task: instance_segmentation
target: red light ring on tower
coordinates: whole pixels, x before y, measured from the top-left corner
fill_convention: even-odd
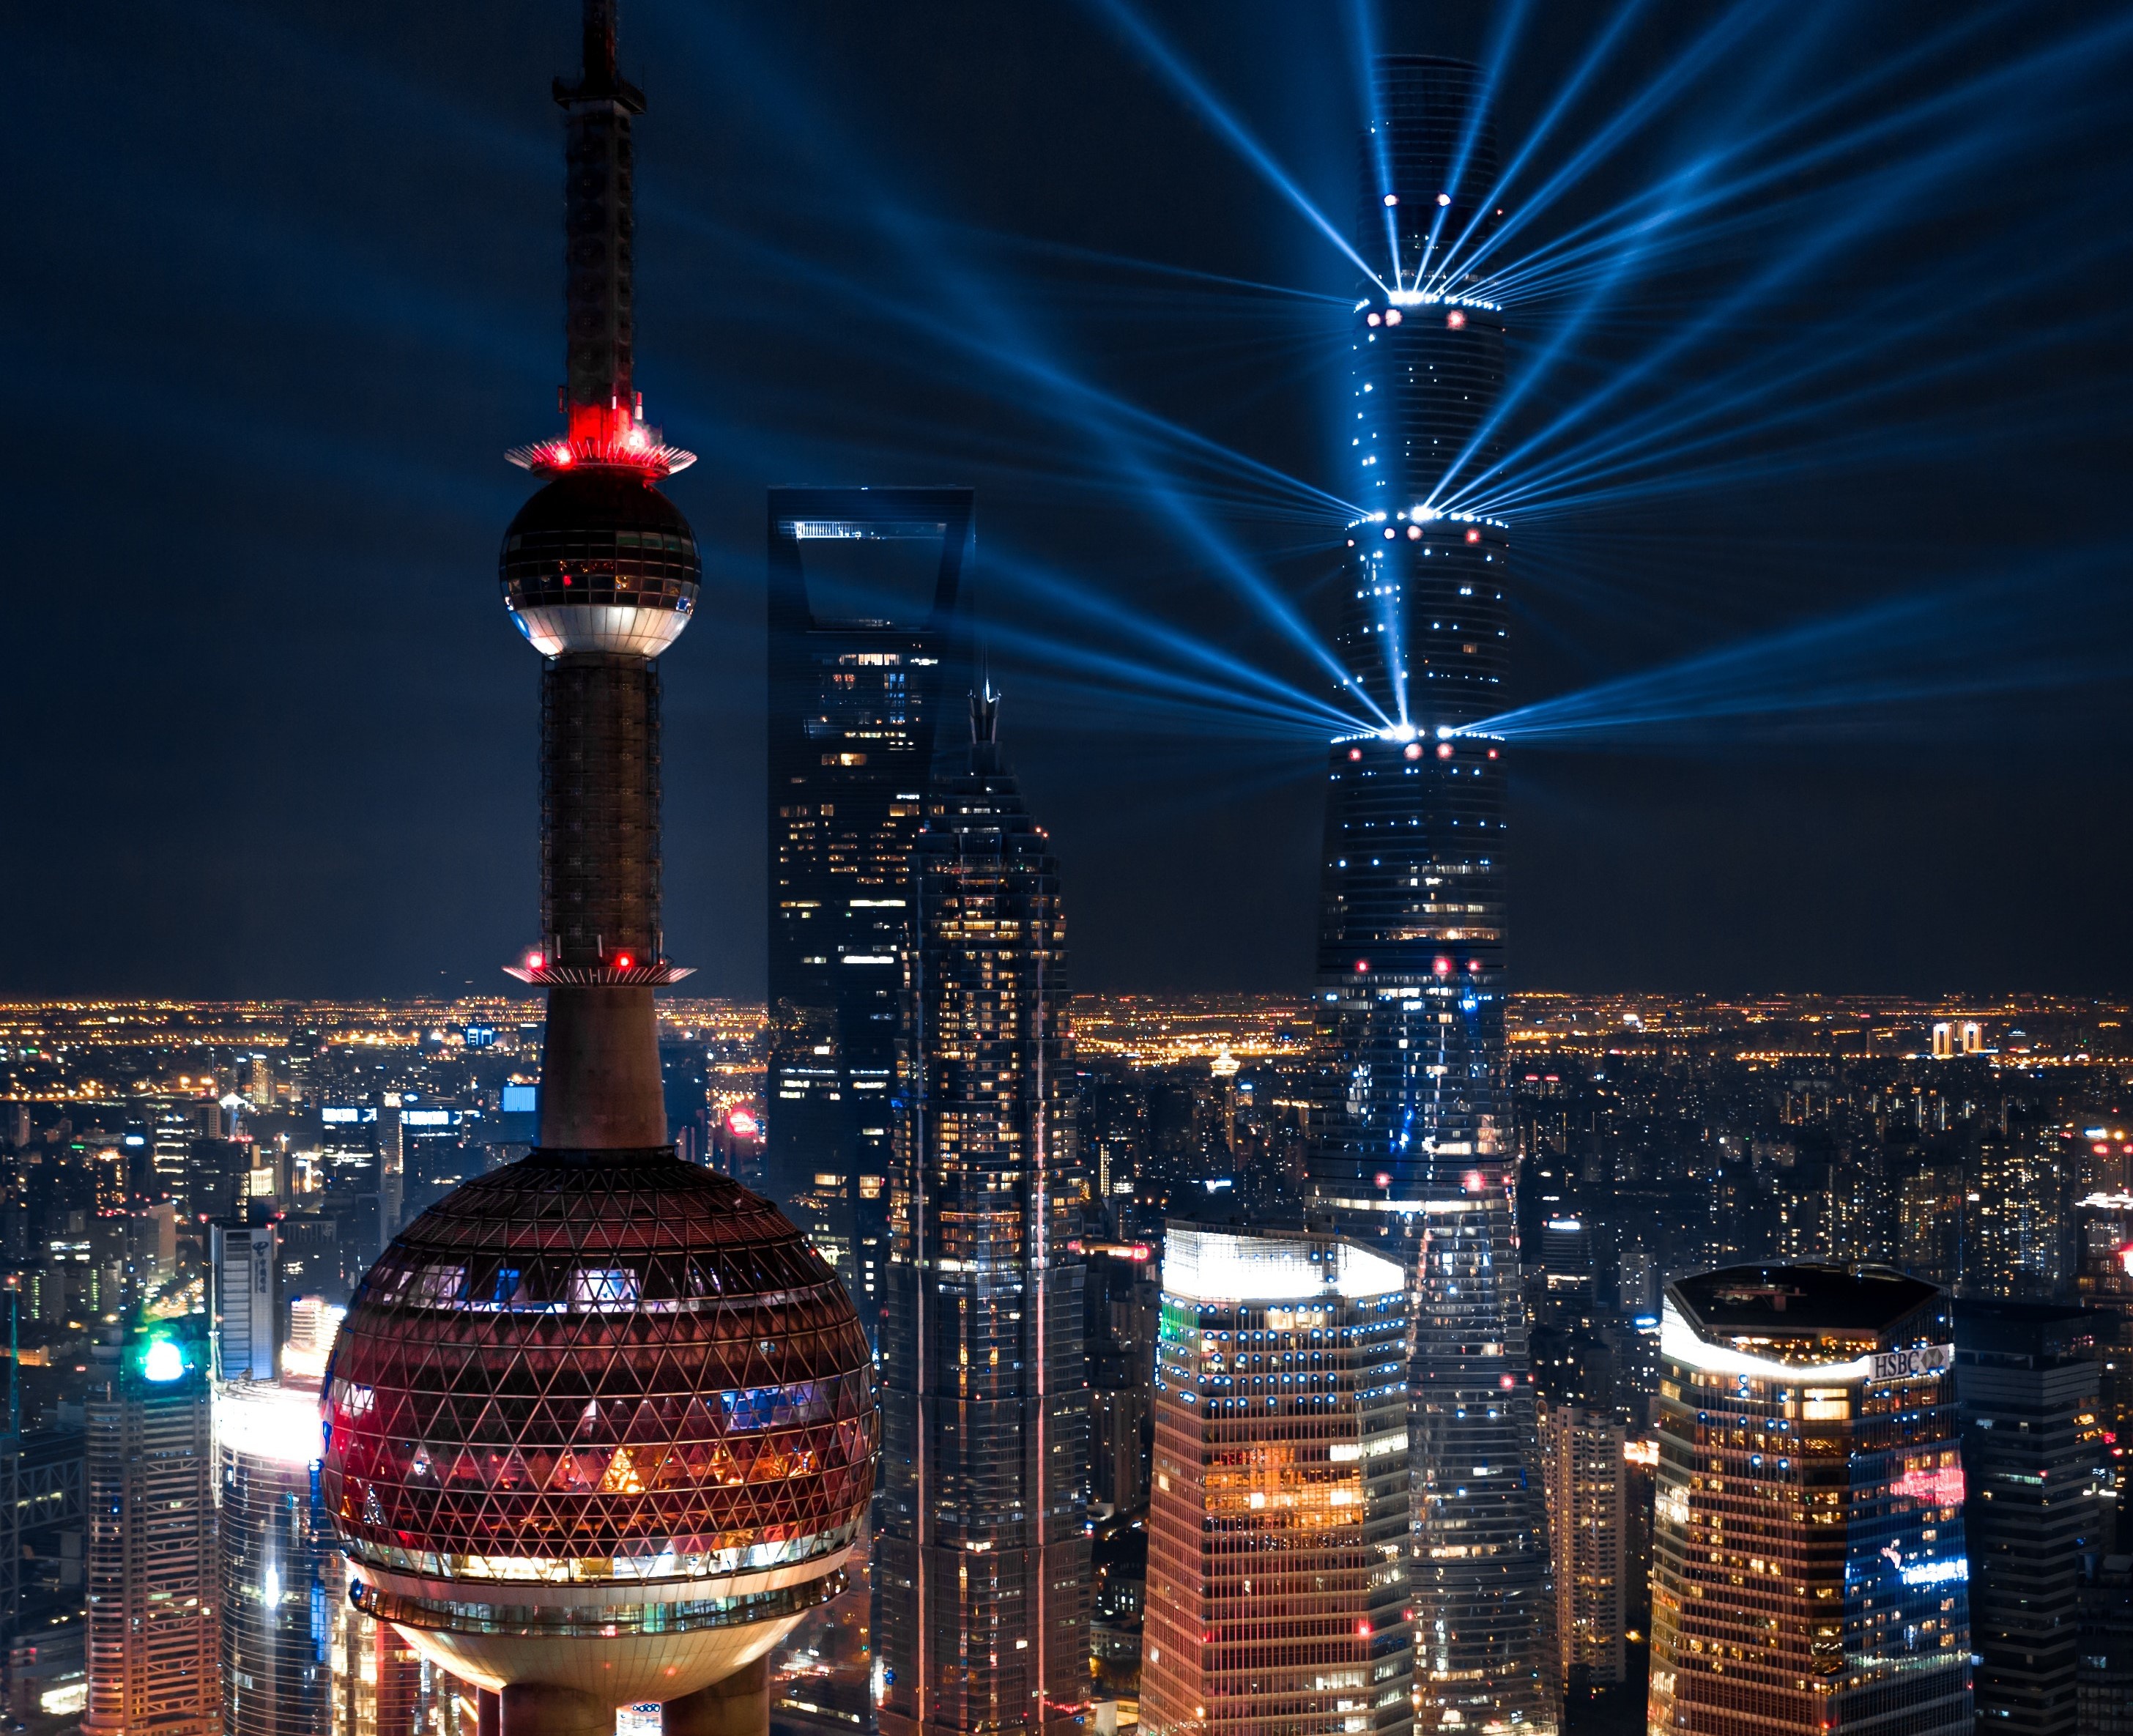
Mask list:
[[[640,964],[619,959],[597,965],[567,965],[529,961],[503,967],[508,974],[527,983],[538,985],[667,985],[693,974],[696,969],[664,963]]]
[[[538,476],[551,477],[587,468],[624,469],[658,479],[687,468],[696,461],[696,454],[662,442],[657,431],[634,424],[631,431],[619,436],[562,436],[508,450],[505,455],[509,462]]]

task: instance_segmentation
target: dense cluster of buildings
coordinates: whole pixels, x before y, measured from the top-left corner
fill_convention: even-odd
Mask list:
[[[1585,1729],[1711,1736],[2115,1734],[2133,1726],[2133,1532],[2119,1500],[2133,1393],[2133,1065],[2116,1006],[1509,996],[1504,706],[1509,543],[1504,526],[1440,504],[1499,459],[1503,320],[1442,259],[1495,222],[1495,143],[1475,68],[1406,56],[1378,65],[1358,241],[1393,257],[1351,315],[1353,522],[1341,566],[1341,704],[1369,724],[1329,743],[1317,975],[1293,1000],[1072,997],[1059,866],[1003,752],[999,695],[972,671],[959,597],[975,507],[964,488],[779,489],[769,497],[768,998],[760,1008],[674,1000],[660,914],[660,661],[698,600],[695,536],[657,484],[690,459],[647,424],[634,384],[631,125],[644,99],[616,70],[613,7],[590,0],[581,75],[558,84],[570,160],[565,430],[512,455],[540,481],[500,551],[505,605],[542,661],[541,927],[512,973],[546,1004],[15,1007],[0,1017],[11,1409],[0,1455],[8,1717],[39,1736],[590,1736],[606,1729],[1002,1736],[1143,1724],[1160,1736],[1543,1736]],[[879,544],[916,546],[925,582],[900,599],[868,575]]]

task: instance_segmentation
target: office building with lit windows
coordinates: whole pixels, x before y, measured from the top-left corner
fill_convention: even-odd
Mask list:
[[[1415,1667],[1423,1728],[1552,1731],[1557,1720],[1553,1608],[1512,1190],[1516,1161],[1504,1080],[1505,744],[1480,730],[1506,703],[1508,539],[1504,526],[1471,508],[1503,450],[1495,417],[1504,377],[1504,323],[1469,269],[1475,247],[1490,233],[1498,156],[1481,70],[1460,61],[1389,55],[1375,67],[1375,122],[1362,141],[1358,252],[1385,267],[1364,289],[1351,317],[1351,497],[1366,510],[1349,529],[1336,647],[1346,676],[1338,699],[1359,727],[1330,744],[1316,998],[1324,1075],[1307,1162],[1315,1224],[1399,1258],[1412,1277]]]
[[[883,1308],[893,1118],[888,1104],[898,1042],[903,954],[912,934],[905,879],[909,855],[925,817],[942,695],[963,693],[961,680],[944,688],[943,670],[958,666],[956,601],[974,527],[974,495],[967,488],[776,488],[768,494],[768,994],[771,1027],[765,1154],[767,1189],[839,1271],[875,1338]]]
[[[166,1328],[130,1337],[114,1327],[105,1341],[93,1346],[86,1405],[85,1476],[88,1704],[81,1726],[86,1736],[210,1736],[222,1724],[218,1609],[221,1579],[215,1550],[215,1498],[207,1346]]]
[[[1056,858],[999,756],[995,697],[974,695],[967,772],[936,783],[907,881],[914,935],[904,964],[905,1021],[897,1089],[903,1105],[893,1176],[888,1317],[883,1344],[884,1474],[874,1572],[882,1676],[878,1721],[889,1736],[1076,1730],[1089,1700],[1091,1546],[1086,1527],[1090,1450],[1082,1263],[1069,1233],[1084,1193],[1074,1140],[1063,919]]]
[[[1732,1267],[1677,1279],[1667,1286],[1662,1314],[1648,1724],[1653,1736],[1773,1736],[1871,1731],[1896,1736],[1958,1736],[1973,1726],[1969,1585],[1956,1394],[1954,1329],[1947,1291],[1891,1268],[1806,1264]]]
[[[333,1721],[332,1643],[345,1605],[342,1559],[331,1520],[320,1499],[315,1470],[323,1453],[318,1383],[242,1379],[217,1387],[213,1407],[219,1493],[224,1736],[332,1736]]]
[[[1330,1236],[1172,1222],[1165,1240],[1154,1404],[1155,1426],[1139,1708],[1148,1736],[1408,1733],[1415,1727],[1409,1588],[1406,1273],[1398,1261]]]

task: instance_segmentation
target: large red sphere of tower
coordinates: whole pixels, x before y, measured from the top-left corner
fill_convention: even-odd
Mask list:
[[[470,1181],[409,1226],[365,1278],[342,1327],[328,1373],[322,1493],[350,1551],[354,1599],[455,1675],[489,1687],[533,1680],[591,1695],[604,1705],[674,1699],[725,1679],[764,1654],[801,1617],[845,1585],[845,1564],[866,1522],[879,1446],[869,1349],[854,1307],[831,1269],[774,1207],[728,1179],[656,1151],[580,1157],[542,1154]]]

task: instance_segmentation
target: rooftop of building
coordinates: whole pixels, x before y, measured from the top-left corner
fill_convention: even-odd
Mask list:
[[[1355,1243],[1291,1229],[1220,1228],[1172,1218],[1166,1239],[1161,1285],[1165,1293],[1189,1301],[1236,1303],[1306,1301],[1331,1296],[1355,1299],[1399,1292],[1405,1277],[1402,1266]]]
[[[1887,1267],[1768,1263],[1720,1268],[1676,1279],[1668,1286],[1688,1323],[1705,1335],[1786,1338],[1830,1333],[1868,1334],[1887,1331],[1938,1296],[1938,1286]]]

